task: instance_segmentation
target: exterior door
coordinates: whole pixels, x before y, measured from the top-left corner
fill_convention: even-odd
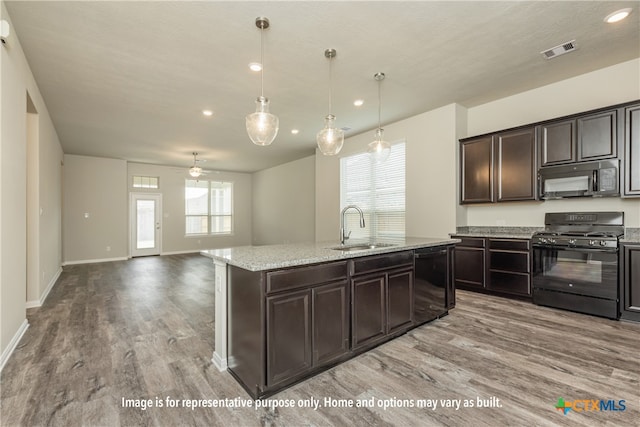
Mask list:
[[[161,251],[161,223],[162,201],[160,194],[135,193],[131,193],[130,202],[131,215],[130,216],[130,231],[131,237],[130,244],[132,257],[143,256],[159,255]]]

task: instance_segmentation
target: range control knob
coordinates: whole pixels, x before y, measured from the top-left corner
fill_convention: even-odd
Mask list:
[[[600,242],[600,246],[606,246],[607,244],[608,243],[604,240],[601,240]]]
[[[589,240],[589,244],[590,246],[594,246],[597,245],[597,241],[595,240]]]
[[[575,245],[576,243],[576,239],[569,239],[568,242],[571,245]]]
[[[549,243],[554,244],[556,243],[556,239],[552,238],[550,238],[549,241]]]
[[[539,243],[543,243],[544,244],[548,242],[546,238],[539,238]]]

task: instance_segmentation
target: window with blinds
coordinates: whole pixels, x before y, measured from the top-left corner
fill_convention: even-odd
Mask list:
[[[347,233],[351,232],[350,239],[364,239],[373,240],[383,238],[401,238],[405,236],[405,142],[392,145],[390,156],[385,162],[377,163],[367,152],[341,158],[341,173],[340,177],[341,193],[341,209],[349,205],[356,205],[364,211],[366,226],[363,230],[359,227],[359,213],[352,209],[347,211],[345,219],[345,226]]]
[[[200,180],[186,180],[185,187],[185,235],[220,234],[231,234],[233,230],[233,184],[229,182],[224,182]]]

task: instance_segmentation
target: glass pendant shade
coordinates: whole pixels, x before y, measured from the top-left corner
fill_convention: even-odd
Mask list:
[[[317,144],[321,152],[325,155],[335,155],[339,153],[344,143],[344,130],[335,127],[335,116],[330,114],[325,117],[325,126],[317,135]]]
[[[202,173],[202,168],[194,165],[189,169],[189,173],[192,177],[196,178],[200,176]]]
[[[279,128],[279,118],[269,112],[269,100],[261,95],[256,101],[256,112],[246,115],[246,129],[249,136],[253,143],[257,145],[266,146],[271,144],[277,135]]]
[[[389,157],[391,149],[390,143],[383,140],[383,128],[378,128],[375,132],[375,140],[368,144],[368,151],[373,158],[377,162],[382,162],[386,161]]]
[[[261,32],[261,59],[260,63],[261,67],[261,93],[256,102],[256,112],[246,115],[246,130],[250,139],[255,145],[264,146],[268,146],[274,141],[279,129],[279,120],[277,116],[269,112],[269,100],[264,95],[264,49],[263,34],[265,29],[269,28],[269,20],[264,17],[258,17],[255,22],[256,26]]]

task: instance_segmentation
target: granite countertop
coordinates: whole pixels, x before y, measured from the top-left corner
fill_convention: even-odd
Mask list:
[[[487,226],[469,226],[465,227],[458,227],[456,233],[451,234],[452,237],[482,237],[505,238],[526,239],[530,239],[535,232],[544,230],[544,227],[515,227],[497,226],[493,227]]]
[[[338,242],[326,242],[254,246],[246,246],[206,250],[201,253],[219,261],[252,271],[261,271],[326,262],[359,257],[428,247],[459,243],[458,239],[436,238],[408,238],[393,240],[385,239],[378,242],[387,245],[393,245],[360,250],[350,251],[335,250],[330,248],[341,246]],[[345,246],[349,246],[365,242],[353,240],[347,242]]]
[[[640,228],[626,228],[625,230],[625,234],[620,240],[621,243],[640,243]]]

